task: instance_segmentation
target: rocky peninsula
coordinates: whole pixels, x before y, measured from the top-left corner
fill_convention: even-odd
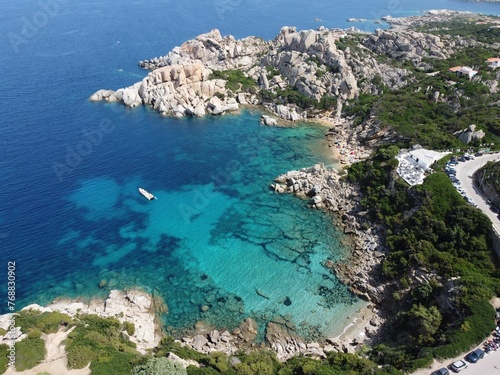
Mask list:
[[[279,119],[266,115],[262,116],[262,124],[273,126],[278,123],[309,120],[322,122],[330,126],[326,136],[342,163],[348,164],[367,158],[374,147],[393,138],[391,129],[382,127],[380,121],[374,116],[355,123],[354,116],[342,115],[351,100],[365,94],[378,95],[385,90],[394,90],[404,87],[416,79],[406,62],[425,70],[428,59],[446,59],[455,52],[479,44],[474,39],[447,35],[441,36],[417,30],[423,26],[446,22],[461,17],[468,22],[482,22],[489,18],[480,15],[444,10],[432,10],[421,16],[401,18],[384,17],[383,21],[391,24],[392,28],[368,33],[352,28],[346,30],[321,28],[299,31],[294,27],[284,26],[273,40],[267,41],[253,36],[241,39],[222,35],[216,29],[186,42],[165,55],[138,62],[140,66],[150,71],[144,79],[131,86],[117,90],[99,90],[90,97],[91,101],[121,102],[130,107],[149,105],[163,115],[175,117],[217,115],[237,111],[241,105],[258,105]],[[382,292],[372,274],[384,256],[380,229],[367,221],[366,214],[359,206],[359,193],[355,187],[340,181],[338,172],[318,165],[278,177],[272,188],[278,193],[289,192],[304,198],[311,198],[311,206],[331,211],[338,219],[338,225],[353,238],[353,253],[351,265],[335,265],[336,271],[355,292],[374,302],[380,302]],[[303,98],[330,104],[321,108],[301,104]],[[290,96],[300,97],[293,101]],[[489,19],[496,24],[499,20]]]
[[[262,124],[269,126],[307,120],[325,123],[329,127],[325,135],[345,165],[368,158],[373,149],[384,143],[409,140],[388,126],[384,126],[377,113],[370,108],[352,109],[353,102],[363,97],[375,97],[394,90],[400,90],[439,73],[433,70],[435,61],[446,60],[460,52],[488,45],[485,40],[451,33],[432,33],[446,22],[454,22],[465,25],[491,25],[491,30],[500,28],[500,21],[496,18],[476,14],[439,10],[420,16],[402,18],[384,17],[383,21],[391,24],[391,28],[368,33],[353,28],[345,30],[323,28],[299,31],[292,27],[283,27],[273,40],[265,41],[256,37],[237,39],[231,36],[222,36],[218,30],[203,34],[164,55],[139,62],[140,66],[150,71],[144,79],[134,85],[117,90],[99,90],[89,98],[93,101],[120,102],[129,107],[144,105],[152,107],[163,115],[176,117],[218,115],[234,112],[244,105],[257,105],[269,113],[262,116]],[[354,335],[306,343],[289,328],[290,322],[282,319],[269,323],[266,332],[267,343],[282,361],[300,353],[321,358],[329,351],[351,351],[366,338],[376,340],[385,320],[384,310],[389,306],[392,315],[394,298],[412,300],[411,287],[394,294],[395,281],[382,278],[381,265],[389,251],[385,244],[386,228],[372,218],[362,204],[363,195],[359,187],[344,180],[342,172],[318,164],[278,176],[269,188],[278,194],[291,193],[303,199],[313,208],[330,212],[339,228],[350,240],[351,256],[343,263],[324,263],[355,293],[370,303],[370,308]],[[192,336],[182,338],[181,344],[205,353],[221,351],[231,355],[239,347],[255,348],[256,324],[248,318],[234,332],[222,331],[198,323]],[[448,287],[454,282],[420,268],[403,280],[410,285],[429,284]],[[413,93],[425,92],[434,103],[445,103],[455,110],[460,106],[453,99],[444,97],[445,88],[440,84],[415,87]],[[480,84],[487,86],[491,93],[497,93],[498,75],[491,74]],[[443,311],[455,309],[449,314],[458,314],[448,295]],[[443,77],[446,87],[455,85],[450,76]],[[465,98],[461,92],[456,96]]]

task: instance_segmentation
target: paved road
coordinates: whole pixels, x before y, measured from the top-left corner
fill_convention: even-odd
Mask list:
[[[500,350],[495,351],[485,354],[485,357],[474,364],[468,362],[468,368],[461,371],[460,370],[460,374],[467,375],[500,375]],[[411,375],[428,375],[437,370],[443,367],[449,368],[447,367],[453,363],[453,362],[461,359],[464,360],[465,354],[454,359],[450,359],[442,361],[435,360],[431,367],[426,369],[419,369]],[[455,373],[450,370],[450,375]],[[482,349],[482,346],[477,347]]]
[[[455,167],[456,175],[460,182],[468,197],[489,217],[493,224],[495,230],[500,234],[500,221],[496,214],[491,211],[488,204],[473,186],[473,182],[471,177],[475,171],[481,167],[489,161],[500,161],[500,154],[489,154],[467,161],[458,163]],[[475,364],[469,364],[468,368],[460,372],[460,374],[468,375],[500,375],[500,350],[491,352]],[[450,359],[443,361],[435,361],[430,369],[420,369],[412,375],[426,375],[439,368],[443,367],[447,367],[456,360],[463,359],[466,353],[454,359]],[[482,345],[477,347],[482,348]]]
[[[500,353],[497,349],[497,351],[493,351],[488,354],[481,360],[474,364],[469,364],[468,368],[460,372],[460,374],[467,375],[479,374],[482,375],[500,375]]]
[[[455,166],[456,176],[467,195],[477,206],[480,209],[489,217],[493,224],[493,228],[500,234],[500,221],[495,213],[491,211],[489,206],[473,185],[472,176],[474,172],[489,161],[496,161],[500,159],[500,154],[487,154],[465,162],[460,162]]]
[[[470,374],[470,375],[474,374],[487,375],[500,375],[500,353],[497,349],[497,351],[493,351],[486,355],[483,359],[479,361],[475,364],[469,364],[469,367],[465,370],[464,370],[459,373],[465,375]]]

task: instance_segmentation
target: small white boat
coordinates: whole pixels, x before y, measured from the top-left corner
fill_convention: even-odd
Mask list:
[[[149,200],[158,199],[155,196],[144,189],[142,188],[140,188],[138,189],[141,194]]]

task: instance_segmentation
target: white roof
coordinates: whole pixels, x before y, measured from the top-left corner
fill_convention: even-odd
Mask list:
[[[445,154],[446,153],[442,153],[431,150],[429,150],[421,148],[422,149],[419,149],[413,150],[409,152],[413,159],[417,161],[417,158],[419,164],[426,169],[430,167],[434,162],[442,158]]]

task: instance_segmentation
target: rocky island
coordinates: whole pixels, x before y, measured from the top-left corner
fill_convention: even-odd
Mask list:
[[[111,322],[119,344],[109,357],[117,361],[124,352],[130,364],[149,365],[150,358],[140,356],[140,352],[179,363],[181,373],[276,374],[280,369],[288,373],[322,373],[332,369],[362,373],[395,374],[432,366],[434,358],[452,358],[480,343],[494,328],[494,311],[488,300],[500,292],[497,262],[492,252],[490,239],[491,223],[457,193],[438,162],[422,185],[410,188],[396,173],[398,151],[416,144],[439,150],[477,148],[500,143],[498,73],[488,59],[500,57],[500,21],[495,17],[447,11],[431,11],[422,16],[405,18],[384,17],[392,28],[368,34],[355,29],[344,30],[323,28],[300,31],[284,26],[274,40],[268,41],[255,37],[236,39],[213,30],[181,45],[163,56],[141,61],[138,65],[150,71],[144,79],[129,87],[116,90],[99,90],[90,97],[91,101],[120,102],[129,107],[149,106],[166,116],[217,116],[236,111],[243,105],[257,105],[267,112],[261,121],[268,126],[310,120],[328,124],[325,137],[349,168],[337,171],[319,164],[281,175],[270,186],[276,194],[293,193],[313,208],[331,212],[337,226],[349,237],[351,256],[346,263],[325,262],[325,266],[338,275],[356,294],[370,302],[370,308],[353,320],[354,334],[348,330],[338,337],[308,342],[294,333],[293,324],[284,317],[277,317],[266,327],[265,344],[254,343],[257,329],[254,321],[247,319],[231,332],[198,322],[190,335],[158,341],[153,328],[144,325],[142,336],[127,333],[124,321],[136,318],[111,310],[120,323]],[[482,137],[459,137],[459,132],[473,124]],[[78,314],[81,305],[58,304],[57,311]],[[468,66],[479,74],[472,77],[460,75],[455,66]],[[31,340],[39,339],[40,331],[31,333]],[[90,312],[99,314],[103,309],[95,306]],[[127,305],[137,299],[124,296]]]

